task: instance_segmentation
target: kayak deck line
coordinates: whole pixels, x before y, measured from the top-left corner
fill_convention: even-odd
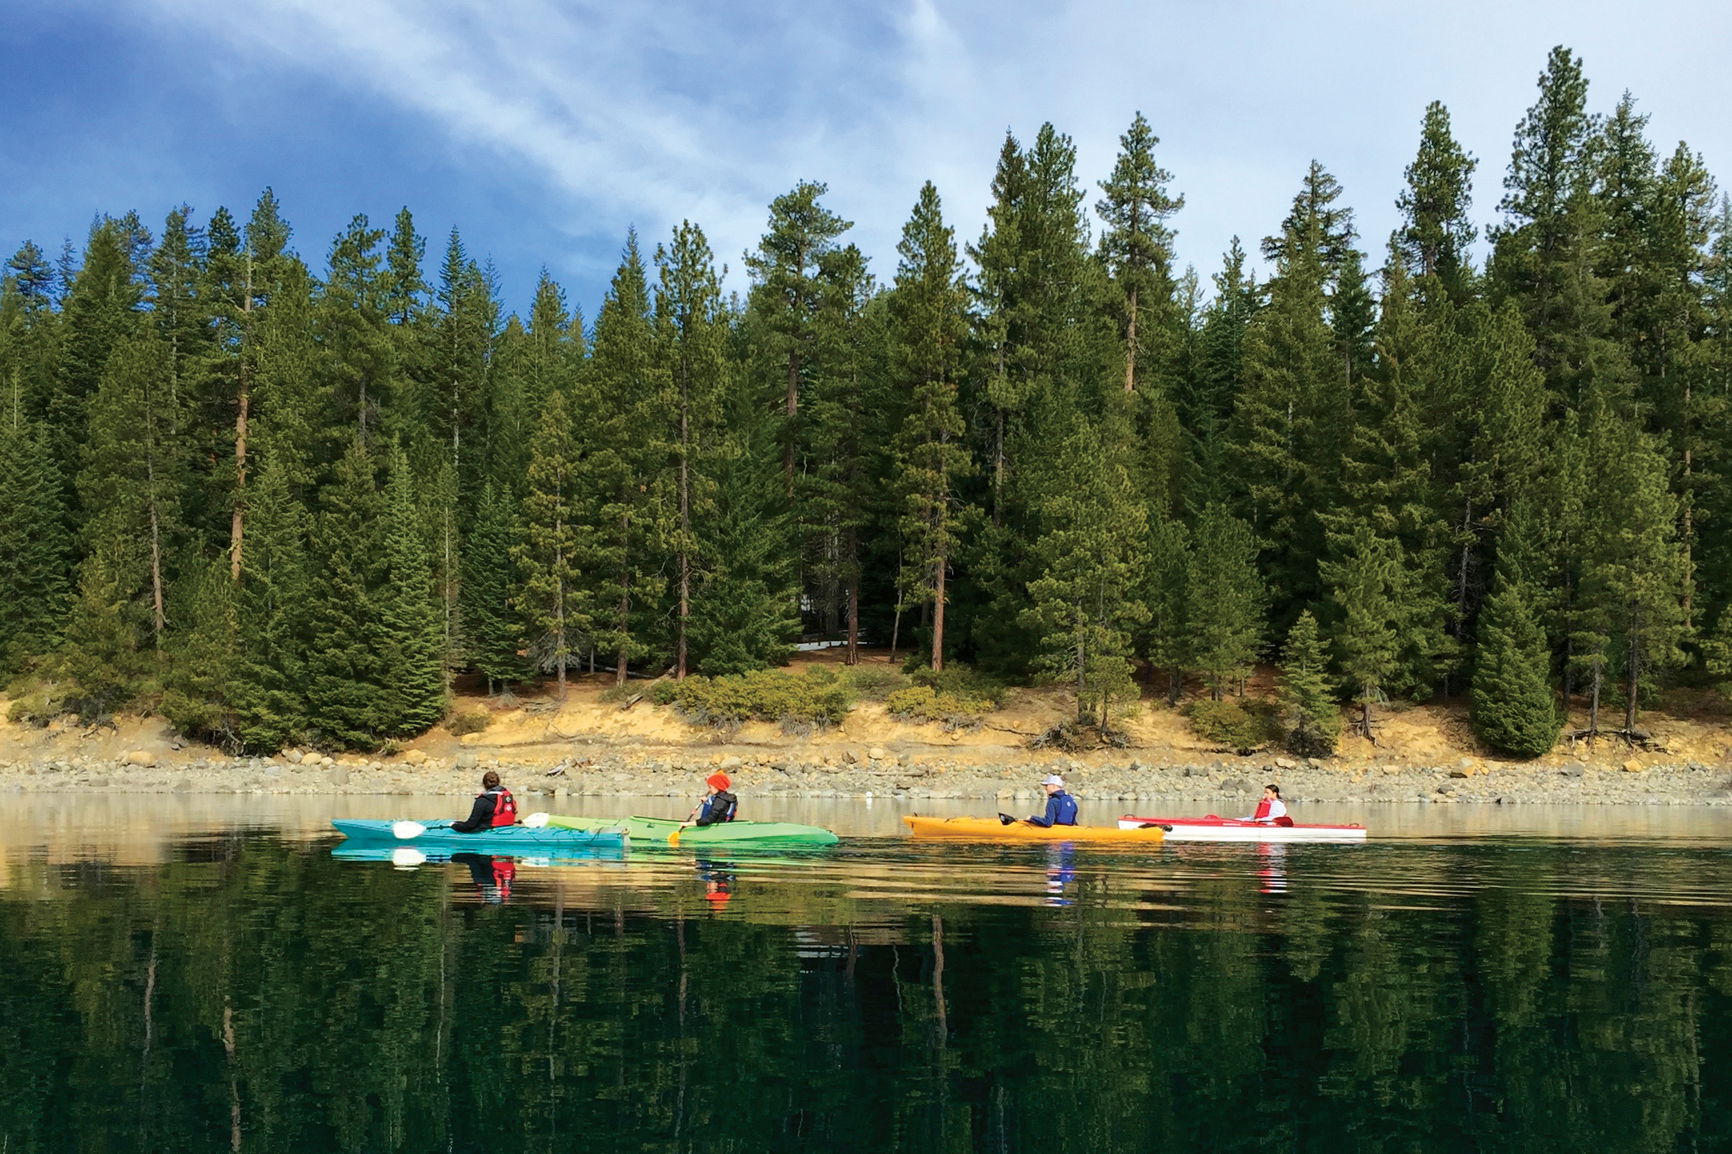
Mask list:
[[[1358,824],[1297,824],[1286,826],[1209,815],[1201,818],[1179,818],[1160,816],[1138,816],[1126,814],[1118,820],[1119,829],[1132,829],[1155,825],[1165,828],[1170,841],[1297,842],[1358,842],[1369,836],[1366,827]]]
[[[1108,843],[1122,845],[1159,845],[1167,835],[1159,824],[1130,828],[1115,826],[1064,826],[1042,827],[1021,820],[1005,824],[996,818],[941,818],[909,815],[902,818],[914,836],[955,838],[982,841],[1032,841],[1078,843]]]

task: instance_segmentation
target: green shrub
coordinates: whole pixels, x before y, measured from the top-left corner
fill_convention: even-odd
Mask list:
[[[491,714],[485,710],[472,710],[453,714],[445,723],[449,732],[456,736],[461,736],[485,730],[491,724]]]
[[[7,715],[9,722],[44,727],[69,710],[63,693],[38,684],[21,692],[10,704]]]
[[[953,665],[937,672],[927,667],[920,668],[910,676],[915,685],[932,687],[937,693],[962,701],[985,703],[981,713],[1002,706],[1008,688],[1004,682],[963,665]]]
[[[897,671],[883,665],[860,665],[847,670],[846,681],[857,698],[866,700],[879,701],[887,700],[889,696],[907,685],[907,678]]]
[[[962,698],[950,693],[940,692],[928,685],[919,685],[899,690],[889,695],[885,702],[887,710],[893,715],[907,720],[940,722],[950,729],[978,726],[981,715],[991,711],[993,705],[983,698]]]
[[[853,704],[849,690],[840,678],[810,678],[777,671],[766,670],[714,677],[692,676],[656,687],[656,703],[673,705],[691,722],[723,729],[732,729],[748,720],[773,721],[794,732],[838,724]]]
[[[1230,749],[1241,755],[1248,754],[1276,737],[1266,711],[1248,709],[1234,701],[1203,700],[1193,704],[1185,710],[1194,733],[1209,743]]]

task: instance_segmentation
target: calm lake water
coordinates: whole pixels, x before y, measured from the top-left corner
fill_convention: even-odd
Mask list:
[[[625,858],[542,865],[480,858],[408,868],[335,856],[329,816],[436,816],[465,807],[464,799],[11,796],[0,806],[0,1151],[1035,1151],[1062,1154],[1150,1150],[1655,1151],[1732,1149],[1732,871],[1726,815],[1714,811],[1431,807],[1308,807],[1301,819],[1366,821],[1373,835],[1365,846],[1180,846],[1134,853],[913,842],[901,836],[898,803],[764,802],[753,815],[831,825],[847,840],[807,854],[633,852]],[[690,803],[647,797],[563,808],[674,815]],[[925,803],[923,813],[992,809]]]

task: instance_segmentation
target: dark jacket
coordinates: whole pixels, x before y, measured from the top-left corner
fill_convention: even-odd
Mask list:
[[[737,797],[730,792],[723,790],[708,796],[701,803],[696,823],[700,827],[734,820],[738,804]]]
[[[495,787],[477,796],[468,819],[452,822],[452,830],[464,833],[475,832],[491,828],[498,797],[503,791],[503,787]]]
[[[1045,827],[1057,825],[1074,826],[1077,822],[1078,809],[1076,799],[1061,789],[1048,797],[1046,810],[1044,816],[1027,818],[1030,824]]]

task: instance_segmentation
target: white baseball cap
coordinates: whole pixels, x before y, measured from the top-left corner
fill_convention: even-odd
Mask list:
[[[1049,775],[1040,783],[1044,786],[1049,785],[1064,786],[1064,779],[1060,776],[1055,774]]]

